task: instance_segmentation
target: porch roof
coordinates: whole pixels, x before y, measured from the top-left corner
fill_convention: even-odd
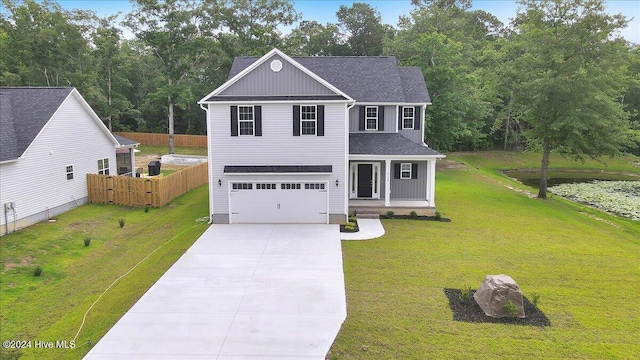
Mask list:
[[[349,136],[349,155],[401,155],[414,156],[418,155],[431,156],[443,156],[442,154],[424,145],[419,144],[408,139],[397,133],[351,133]]]

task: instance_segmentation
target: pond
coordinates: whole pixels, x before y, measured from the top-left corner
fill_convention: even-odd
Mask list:
[[[630,174],[609,173],[598,171],[581,171],[553,170],[548,172],[548,179],[547,184],[549,188],[556,185],[571,183],[580,183],[591,182],[596,180],[607,181],[640,181],[640,173],[636,175]],[[519,181],[524,184],[535,188],[539,188],[540,178],[540,170],[523,169],[517,170],[507,170],[501,171],[506,175]]]

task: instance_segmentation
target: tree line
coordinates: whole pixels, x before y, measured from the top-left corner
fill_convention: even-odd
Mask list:
[[[637,152],[640,139],[640,47],[624,40],[618,32],[628,25],[628,17],[606,13],[603,0],[521,0],[518,12],[510,24],[504,24],[488,12],[471,9],[471,0],[412,0],[412,11],[398,19],[396,27],[382,23],[380,13],[367,2],[338,7],[336,24],[303,19],[290,0],[132,0],[133,10],[128,14],[100,17],[90,10],[65,10],[53,0],[1,0],[4,10],[0,10],[0,86],[75,86],[112,131],[159,132],[205,134],[205,119],[196,101],[226,81],[234,56],[261,56],[276,46],[291,56],[362,56],[395,55],[402,66],[421,66],[433,103],[427,108],[425,138],[431,147],[443,151],[535,148],[544,153],[559,151],[578,158],[595,154],[614,154],[623,151]],[[133,38],[123,37],[123,28],[135,34]],[[294,27],[285,35],[281,29]]]

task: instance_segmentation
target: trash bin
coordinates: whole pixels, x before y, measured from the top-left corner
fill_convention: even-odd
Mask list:
[[[149,176],[156,176],[160,174],[160,171],[161,165],[160,161],[150,161],[148,165],[148,172]]]

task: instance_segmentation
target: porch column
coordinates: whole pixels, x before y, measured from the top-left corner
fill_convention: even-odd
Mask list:
[[[427,189],[427,193],[429,205],[431,207],[435,207],[435,202],[434,198],[435,194],[435,168],[436,160],[429,160],[428,163],[428,174]]]
[[[386,183],[384,197],[385,203],[385,207],[389,207],[390,205],[391,183],[391,160],[385,160],[385,185]]]

